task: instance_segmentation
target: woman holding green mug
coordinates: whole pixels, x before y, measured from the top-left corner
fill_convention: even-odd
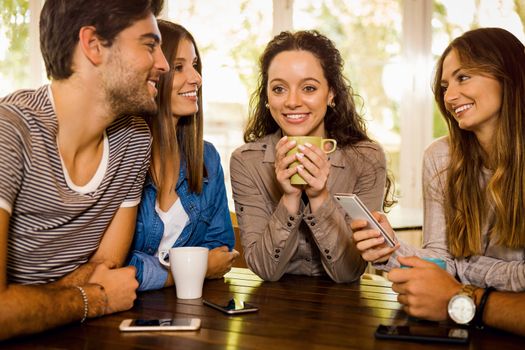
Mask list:
[[[356,193],[371,210],[381,210],[385,204],[385,188],[389,189],[390,182],[387,178],[385,157],[382,148],[367,136],[364,121],[356,111],[352,90],[342,73],[343,63],[339,52],[328,38],[315,31],[300,31],[295,33],[283,32],[270,41],[260,59],[259,85],[253,95],[250,117],[244,134],[245,144],[233,152],[230,165],[233,194],[246,262],[251,269],[265,280],[277,281],[286,273],[317,276],[326,274],[337,282],[350,282],[360,277],[366,266],[351,238],[350,219],[332,196],[337,192]],[[328,148],[308,142],[300,144],[293,138],[299,136],[315,136],[321,139],[334,139],[338,145],[333,153],[327,154]],[[297,173],[306,184],[293,184],[290,178]]]

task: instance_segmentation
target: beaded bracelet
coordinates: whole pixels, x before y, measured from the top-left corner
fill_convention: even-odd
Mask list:
[[[80,292],[82,296],[84,307],[84,311],[83,316],[80,322],[81,323],[82,323],[87,319],[88,313],[88,299],[87,295],[85,291],[82,287],[78,286],[75,287],[80,291]]]

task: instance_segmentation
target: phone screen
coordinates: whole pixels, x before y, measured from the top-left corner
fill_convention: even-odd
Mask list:
[[[253,312],[258,311],[258,308],[243,301],[233,298],[224,304],[220,304],[204,300],[203,301],[204,304],[220,310],[229,314],[244,313]]]
[[[232,298],[232,299],[229,300],[227,304],[222,307],[226,309],[226,310],[235,311],[242,310],[246,308],[246,304],[242,301],[237,300]]]
[[[401,339],[409,340],[432,341],[462,343],[466,343],[468,340],[469,334],[467,329],[455,327],[446,327],[426,325],[422,326],[415,325],[409,326],[399,326],[391,325],[393,326],[380,325],[376,332],[376,337],[380,338]]]
[[[191,319],[159,319],[147,320],[141,319],[137,319],[132,321],[130,325],[131,327],[135,326],[146,327],[159,327],[180,326],[189,326],[191,323]]]

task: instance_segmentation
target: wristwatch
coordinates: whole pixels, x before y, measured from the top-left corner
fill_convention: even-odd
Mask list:
[[[473,320],[476,312],[476,306],[474,300],[474,292],[477,288],[471,285],[463,285],[460,291],[455,295],[451,298],[448,304],[448,314],[451,319],[458,324],[466,324]]]

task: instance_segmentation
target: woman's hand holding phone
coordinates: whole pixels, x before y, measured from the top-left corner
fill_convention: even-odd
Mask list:
[[[351,228],[353,231],[353,239],[364,260],[369,262],[382,263],[388,261],[393,252],[399,248],[399,243],[396,243],[395,246],[391,247],[387,244],[382,234],[377,230],[367,228],[368,222],[363,219],[359,219],[351,221]],[[394,232],[385,216],[378,212],[373,212],[372,214],[377,221],[391,237],[394,237]]]

